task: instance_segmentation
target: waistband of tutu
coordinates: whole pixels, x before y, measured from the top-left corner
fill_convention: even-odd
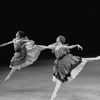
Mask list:
[[[57,60],[61,60],[62,59],[67,55],[65,54],[64,54],[58,58],[57,59]]]

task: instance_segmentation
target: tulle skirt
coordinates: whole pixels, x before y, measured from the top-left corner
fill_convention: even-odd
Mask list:
[[[11,60],[11,64],[9,64],[13,67],[20,67],[20,68],[28,66],[34,63],[34,61],[36,61],[40,54],[40,50],[38,49],[35,50],[31,49],[29,50],[25,51],[27,52],[21,53],[15,53],[13,58]]]
[[[70,81],[76,77],[82,70],[87,61],[82,58],[77,56],[73,56],[72,54],[66,54],[68,55],[64,55],[58,59],[54,62],[53,71],[53,73],[54,77],[53,78],[55,77],[57,79],[61,82],[64,83],[66,81]],[[55,79],[52,80],[55,81]]]

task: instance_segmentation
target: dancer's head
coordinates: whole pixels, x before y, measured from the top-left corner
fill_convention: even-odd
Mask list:
[[[18,31],[16,34],[16,38],[20,39],[21,38],[25,38],[26,37],[24,32],[22,31]]]
[[[66,40],[64,36],[60,35],[59,35],[56,41],[58,42],[56,43],[60,43],[64,44]]]

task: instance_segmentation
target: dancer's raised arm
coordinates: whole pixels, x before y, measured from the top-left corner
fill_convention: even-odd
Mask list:
[[[63,45],[63,47],[70,49],[77,47],[79,48],[77,49],[81,48],[79,49],[83,50],[83,47],[78,44],[74,45],[68,46],[67,45]]]

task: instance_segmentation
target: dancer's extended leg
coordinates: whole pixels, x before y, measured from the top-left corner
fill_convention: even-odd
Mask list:
[[[83,58],[84,60],[89,61],[100,60],[100,56],[96,56],[98,57],[90,58]]]
[[[55,100],[54,99],[57,95],[57,93],[61,85],[61,83],[57,78],[56,81],[56,85],[51,97],[51,100]]]
[[[5,83],[9,78],[10,80],[10,78],[12,75],[16,70],[19,70],[23,67],[19,65],[20,66],[16,66],[12,67],[14,66],[9,66],[11,69],[10,73],[9,73],[5,79]]]
[[[10,72],[7,76],[4,81],[6,82],[9,78],[10,79],[11,76],[16,70],[13,66]]]

